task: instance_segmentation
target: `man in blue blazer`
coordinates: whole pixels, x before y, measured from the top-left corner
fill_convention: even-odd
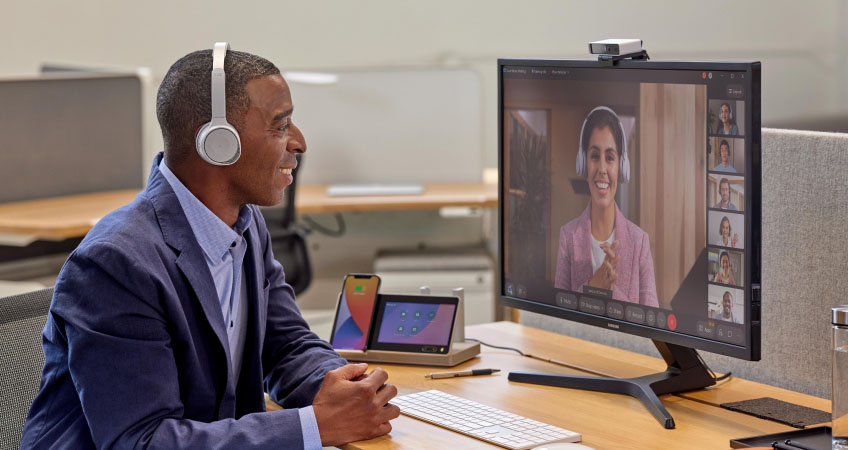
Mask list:
[[[308,329],[294,302],[294,293],[272,252],[269,234],[257,205],[279,204],[284,188],[292,182],[291,170],[296,164],[295,154],[306,151],[304,137],[291,121],[292,105],[289,89],[277,68],[265,59],[242,52],[225,52],[226,116],[240,137],[241,153],[232,165],[211,165],[195,147],[195,137],[210,117],[212,51],[193,52],[173,64],[159,89],[156,107],[166,149],[156,157],[146,189],[130,204],[104,217],[70,256],[58,278],[43,337],[45,361],[40,390],[31,408],[20,448],[271,449],[320,448],[388,434],[399,410],[388,402],[397,392],[381,368],[366,375],[366,365],[349,365]],[[265,413],[264,391],[286,409]]]

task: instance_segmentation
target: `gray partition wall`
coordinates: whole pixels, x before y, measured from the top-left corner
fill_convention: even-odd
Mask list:
[[[0,156],[0,202],[6,202],[119,189],[141,188],[143,184],[142,149],[142,91],[139,77],[132,74],[75,74],[43,76],[0,80]]]
[[[831,307],[848,303],[848,243],[845,238],[848,221],[848,184],[844,181],[848,168],[848,134],[762,129],[762,359],[758,362],[745,361],[706,352],[700,352],[711,368],[718,372],[732,371],[736,376],[829,399],[831,386]],[[654,356],[660,356],[649,339],[523,311],[521,323]],[[568,350],[564,349],[560,354],[544,355],[568,361]]]

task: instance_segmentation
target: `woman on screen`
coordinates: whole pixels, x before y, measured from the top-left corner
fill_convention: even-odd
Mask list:
[[[737,125],[733,117],[733,113],[730,104],[725,102],[720,105],[719,118],[716,127],[716,134],[721,135],[732,135],[734,136],[739,134]]]
[[[729,258],[729,255],[727,251],[721,251],[719,259],[719,270],[715,274],[713,282],[726,284],[735,286],[736,284],[731,272],[731,266]]]
[[[555,282],[557,288],[580,292],[587,286],[611,291],[614,299],[658,307],[653,262],[647,233],[625,217],[619,209],[614,197],[619,183],[628,183],[630,176],[630,167],[624,130],[620,120],[612,109],[601,106],[592,110],[584,121],[580,136],[577,160],[577,173],[588,181],[591,199],[582,214],[561,227]]]
[[[719,232],[721,239],[720,245],[727,247],[736,247],[738,242],[738,234],[732,232],[732,228],[728,217],[724,216],[720,222]]]

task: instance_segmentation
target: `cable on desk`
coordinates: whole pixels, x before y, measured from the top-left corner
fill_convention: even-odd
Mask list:
[[[330,229],[320,224],[308,216],[302,216],[302,220],[307,224],[306,229],[308,232],[315,231],[327,236],[336,237],[340,237],[346,233],[346,225],[343,217],[341,213],[333,213],[337,224],[337,230]]]
[[[706,387],[705,389],[714,389],[720,386],[717,382],[727,379],[729,382],[729,378],[732,376],[732,372],[728,372],[722,376],[718,377],[715,373],[706,363],[701,356],[700,353],[696,353],[697,356],[702,365],[707,368],[707,369],[713,378],[716,384],[715,385]]]
[[[467,341],[473,341],[488,347],[504,350],[513,351],[522,356],[558,365],[608,378],[616,378],[614,375],[567,363],[549,358],[525,353],[516,348],[492,345],[476,339],[470,338],[466,338]],[[702,358],[700,354],[696,354],[703,366],[707,368],[716,383],[715,385],[707,387],[705,389],[714,389],[726,383],[718,383],[724,379],[728,381],[732,376],[732,372],[728,372],[722,376],[718,376],[713,372]]]
[[[512,351],[516,352],[522,356],[526,357],[577,370],[603,377],[610,378],[615,378],[615,376],[610,374],[598,371],[584,367],[545,357],[525,353],[518,349],[510,347],[495,346],[476,339],[466,338],[467,341],[472,341],[480,343],[482,345],[493,348]]]

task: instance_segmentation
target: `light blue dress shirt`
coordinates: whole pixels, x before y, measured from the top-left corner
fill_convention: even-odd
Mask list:
[[[719,163],[713,170],[713,171],[726,172],[731,172],[735,173],[736,172],[735,168],[731,165],[730,166],[729,164],[727,168],[722,167],[721,163]]]
[[[226,328],[231,359],[231,366],[236,386],[239,378],[247,329],[247,301],[242,300],[248,299],[243,262],[247,247],[245,235],[252,223],[253,217],[248,208],[242,206],[235,225],[231,228],[221,220],[187,189],[182,183],[170,170],[163,159],[158,167],[174,191],[197,241],[201,248],[213,279],[220,303]],[[321,450],[320,434],[312,405],[298,410],[301,424],[304,446],[305,450]]]

